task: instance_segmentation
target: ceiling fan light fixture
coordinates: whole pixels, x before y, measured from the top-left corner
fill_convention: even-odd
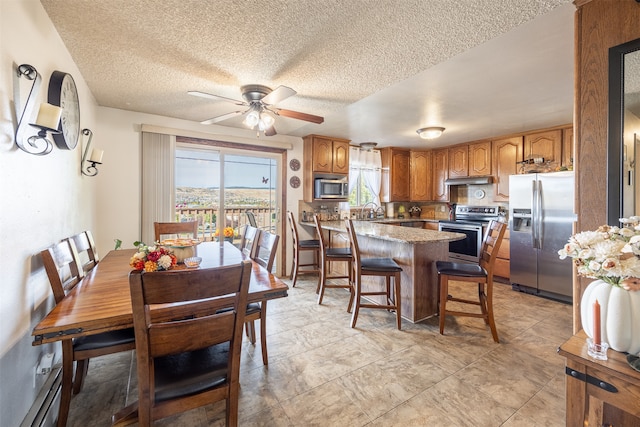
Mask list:
[[[423,139],[433,139],[437,138],[441,136],[445,129],[444,127],[427,127],[416,130],[417,134]]]
[[[378,143],[374,142],[364,142],[359,144],[361,150],[370,151],[376,147]]]
[[[254,110],[250,112],[249,112],[245,118],[244,122],[248,127],[253,128],[260,122],[260,116],[258,111]]]
[[[273,116],[263,111],[260,115],[260,121],[264,126],[266,129],[274,125],[275,119]]]

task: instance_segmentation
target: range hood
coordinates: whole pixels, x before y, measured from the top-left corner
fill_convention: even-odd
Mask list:
[[[475,185],[490,184],[494,181],[492,176],[478,176],[476,177],[472,177],[450,178],[445,180],[445,185]]]

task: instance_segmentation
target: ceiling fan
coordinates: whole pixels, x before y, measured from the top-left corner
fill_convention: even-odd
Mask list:
[[[275,119],[272,114],[320,124],[324,121],[323,117],[313,115],[286,109],[276,108],[273,105],[296,94],[296,91],[286,86],[279,86],[274,90],[262,85],[253,84],[251,85],[245,85],[241,87],[243,101],[198,91],[189,91],[188,94],[209,99],[226,101],[248,108],[231,112],[200,122],[203,124],[213,124],[240,115],[247,114],[243,123],[253,129],[258,128],[258,132],[263,131],[266,136],[272,136],[276,134],[274,126]]]

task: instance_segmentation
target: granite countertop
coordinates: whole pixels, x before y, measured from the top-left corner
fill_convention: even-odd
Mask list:
[[[458,240],[465,238],[465,234],[459,233],[444,232],[433,230],[429,230],[420,228],[404,227],[393,225],[389,225],[375,221],[353,221],[356,234],[381,240],[399,242],[411,244],[416,244],[436,242],[446,242]],[[321,226],[323,229],[340,232],[346,232],[346,228],[343,220],[341,221],[322,221]],[[401,220],[396,220],[393,222],[405,222],[406,218]],[[313,225],[313,223],[301,223],[305,225]]]

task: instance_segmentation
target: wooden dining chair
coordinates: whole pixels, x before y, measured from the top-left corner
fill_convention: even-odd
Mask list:
[[[287,216],[292,234],[293,242],[293,264],[290,278],[292,281],[292,287],[295,287],[297,279],[299,273],[308,274],[318,274],[318,278],[320,279],[319,272],[320,274],[319,263],[320,243],[318,239],[314,239],[300,240],[298,232],[296,222],[292,211],[288,211]],[[311,252],[313,255],[313,262],[309,263],[301,263],[301,255],[305,252]],[[300,270],[301,266],[305,269]]]
[[[320,245],[320,279],[318,295],[318,304],[322,304],[324,293],[326,288],[341,288],[349,290],[350,296],[349,303],[347,307],[347,311],[351,311],[354,295],[354,290],[352,280],[353,273],[352,268],[352,263],[353,257],[351,247],[337,247],[333,248],[329,246],[329,243],[325,240],[318,216],[314,214],[314,222],[319,239]],[[331,262],[342,262],[347,263],[347,275],[340,275],[330,276]],[[348,279],[346,283],[334,282],[328,283],[327,280],[344,279]]]
[[[70,237],[73,241],[77,250],[78,258],[76,261],[77,265],[82,267],[83,272],[86,274],[98,264],[99,258],[97,250],[91,231],[87,230]]]
[[[166,235],[176,235],[174,236],[188,235],[196,240],[198,231],[198,221],[185,221],[183,222],[154,222],[155,241],[161,241],[161,236]]]
[[[132,272],[129,277],[134,326],[137,344],[136,352],[138,391],[138,401],[126,407],[113,416],[113,425],[127,425],[137,422],[139,426],[148,426],[157,420],[222,400],[226,400],[226,426],[238,426],[239,372],[243,329],[252,264],[248,259],[240,264],[215,268],[161,272]]]
[[[80,392],[87,372],[90,358],[135,349],[135,343],[133,329],[128,329],[101,333],[79,338],[62,340],[62,385],[60,395],[60,404],[57,426],[66,426],[72,393],[76,394]],[[67,294],[79,284],[84,276],[84,270],[77,264],[78,255],[73,239],[67,239],[46,249],[41,252],[43,263],[49,280],[56,304],[63,300]],[[73,370],[74,361],[76,365],[75,376]]]
[[[251,343],[255,345],[256,340],[255,329],[255,321],[260,320],[260,332],[262,357],[264,366],[268,365],[268,359],[266,337],[266,323],[267,301],[264,300],[259,303],[252,303],[248,304],[245,320],[245,325],[246,333]],[[256,250],[252,259],[268,271],[271,272],[275,258],[279,240],[279,236],[265,231],[261,231]]]
[[[261,232],[258,228],[248,225],[247,225],[242,236],[240,244],[240,251],[244,254],[249,258],[253,258],[254,257],[258,242]]]
[[[493,273],[495,261],[508,224],[500,221],[492,220],[489,224],[483,240],[479,264],[460,263],[445,261],[436,261],[436,267],[439,279],[439,322],[440,334],[444,333],[446,315],[474,317],[482,318],[490,328],[494,341],[499,344],[499,339],[493,313]],[[454,297],[449,294],[449,284],[451,280],[478,284],[478,301]],[[461,303],[480,306],[480,312],[465,312],[447,309],[447,301],[453,301]]]
[[[254,214],[252,211],[246,210],[245,213],[247,217],[249,224],[250,225],[257,228],[258,227],[256,219]]]
[[[396,312],[396,317],[397,329],[401,331],[401,287],[400,285],[402,268],[391,258],[365,258],[361,257],[358,241],[353,224],[351,219],[346,219],[345,223],[350,242],[350,246],[353,256],[353,264],[354,300],[351,324],[351,328],[355,328],[360,308],[382,309]],[[362,276],[382,276],[385,280],[385,288],[381,290],[362,290]],[[369,296],[384,296],[384,303],[380,304],[372,303],[363,303],[362,298]],[[392,293],[391,282],[393,277],[394,287]]]

